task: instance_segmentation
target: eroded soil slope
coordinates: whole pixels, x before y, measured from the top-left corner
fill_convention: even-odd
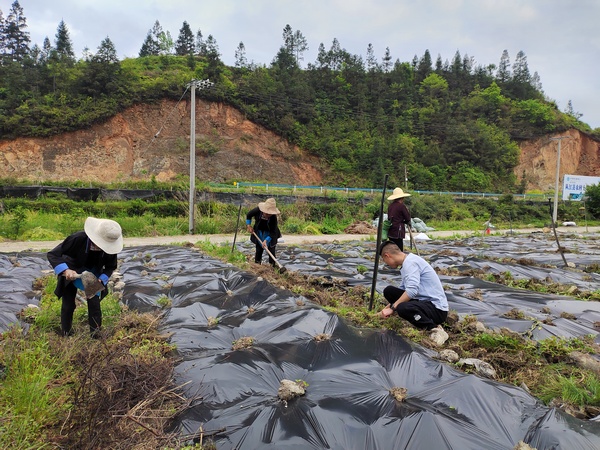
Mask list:
[[[155,178],[159,181],[172,180],[178,176],[189,177],[190,147],[190,103],[164,100],[154,104],[136,105],[106,121],[86,129],[46,138],[22,138],[0,142],[0,163],[3,177],[33,180],[75,180],[108,182]],[[291,144],[274,133],[248,120],[236,109],[224,104],[196,100],[196,175],[199,180],[218,182],[251,181],[305,185],[319,185],[325,183],[326,165],[322,160]],[[515,169],[515,174],[519,180],[525,175],[528,190],[536,189],[546,191],[553,189],[556,174],[557,141],[550,140],[555,135],[549,135],[539,139],[521,142],[521,162]],[[600,176],[600,143],[575,129],[559,134],[570,138],[561,142],[561,174]]]

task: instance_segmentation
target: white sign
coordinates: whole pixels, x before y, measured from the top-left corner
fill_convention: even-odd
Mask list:
[[[563,179],[563,194],[562,199],[564,200],[581,201],[587,186],[592,185],[600,184],[600,177],[573,175],[565,175]]]

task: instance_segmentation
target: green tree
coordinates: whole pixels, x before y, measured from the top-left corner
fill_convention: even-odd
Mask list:
[[[502,54],[501,57],[496,76],[496,79],[501,83],[505,83],[509,81],[511,77],[510,68],[510,60],[509,55],[507,50],[505,49]]]
[[[140,57],[151,56],[158,56],[161,52],[161,35],[164,34],[162,27],[157,19],[152,28],[149,30],[140,50],[139,55]]]
[[[416,69],[416,73],[415,80],[419,83],[425,79],[432,71],[432,61],[431,56],[428,49],[426,50],[422,58],[420,59]]]
[[[159,55],[167,55],[172,54],[174,46],[174,42],[171,35],[169,31],[163,32],[158,35],[159,51]]]
[[[3,35],[2,48],[2,59],[10,61],[21,61],[29,54],[30,34],[26,31],[27,25],[26,17],[24,16],[23,9],[17,0],[15,0],[12,5],[7,17],[3,22],[1,30]]]
[[[238,68],[247,68],[248,66],[248,62],[246,56],[246,51],[243,42],[240,42],[237,47],[235,53],[235,67]]]
[[[55,42],[54,49],[58,59],[60,62],[68,65],[72,65],[75,61],[75,55],[73,50],[73,46],[68,28],[63,19],[58,26],[57,31],[55,37]]]
[[[151,32],[148,33],[140,49],[139,53],[139,57],[154,56],[159,54],[159,49],[158,42],[153,39]]]
[[[197,32],[196,37],[196,41],[195,46],[197,56],[201,56],[205,57],[207,52],[207,50],[206,43],[203,37],[203,35],[200,29]]]
[[[489,176],[480,169],[471,165],[467,162],[462,162],[455,167],[455,173],[450,178],[448,182],[449,190],[456,192],[489,192],[491,185]]]
[[[117,55],[116,49],[113,43],[108,36],[101,42],[101,43],[96,54],[92,57],[92,61],[104,64],[112,64],[120,62]]]
[[[2,10],[0,8],[0,62],[4,57],[6,53],[6,24]]]
[[[283,35],[284,47],[286,51],[290,54],[294,56],[297,67],[300,65],[300,61],[303,60],[303,53],[309,49],[307,40],[302,33],[298,29],[294,32],[289,24],[286,24],[283,30]]]
[[[82,93],[91,97],[109,97],[121,93],[124,83],[120,64],[115,47],[109,37],[106,37],[101,43],[96,54],[91,57],[84,69],[84,75],[81,79],[81,85],[80,89]],[[112,106],[109,111],[114,111],[114,106]],[[125,99],[121,98],[122,102]]]
[[[175,54],[180,56],[193,55],[196,49],[195,46],[195,40],[194,35],[187,21],[184,21],[182,27],[179,32],[179,35],[175,44]]]
[[[388,73],[391,69],[393,64],[392,63],[392,58],[391,53],[389,47],[386,47],[386,49],[383,57],[382,58],[382,68],[383,72]]]
[[[367,71],[371,73],[376,71],[379,69],[379,65],[375,56],[373,46],[370,42],[367,47],[366,60],[366,65]]]
[[[596,218],[600,218],[600,183],[595,185],[588,185],[585,190],[586,204],[585,204],[589,212]]]

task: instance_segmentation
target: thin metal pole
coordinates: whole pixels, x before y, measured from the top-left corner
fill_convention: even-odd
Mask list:
[[[195,111],[195,93],[197,88],[200,89],[211,87],[214,83],[210,82],[210,80],[197,80],[193,79],[186,87],[191,88],[191,108],[190,131],[190,180],[189,203],[189,233],[194,235],[195,227],[195,171],[196,167],[195,158]]]
[[[380,207],[379,216],[377,235],[376,246],[376,251],[371,290],[369,306],[369,311],[372,310],[374,299],[377,278],[379,261],[380,257],[379,252],[379,248],[381,243],[381,239],[383,224],[383,210],[387,185],[389,174],[386,174],[384,178],[384,182]]]
[[[189,234],[194,234],[195,226],[195,148],[195,94],[197,86],[196,79],[191,84],[192,87],[191,92],[191,109],[190,132],[190,180],[189,203]]]

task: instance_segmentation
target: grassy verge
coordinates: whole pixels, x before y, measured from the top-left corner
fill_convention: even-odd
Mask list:
[[[126,201],[75,201],[59,193],[51,193],[38,199],[8,198],[0,200],[0,239],[27,240],[60,240],[73,232],[82,229],[86,216],[113,218],[120,223],[126,237],[187,235],[189,222],[187,200],[145,200],[137,199]],[[547,205],[528,204],[513,201],[511,196],[498,200],[478,199],[465,202],[456,200],[449,196],[414,195],[407,200],[413,217],[419,218],[439,231],[464,230],[480,233],[484,231],[486,222],[490,221],[499,229],[531,227],[541,227],[550,222]],[[285,234],[332,234],[343,233],[348,226],[359,221],[369,222],[379,213],[380,202],[374,199],[368,203],[351,202],[346,198],[338,198],[336,202],[323,204],[313,202],[310,198],[298,197],[296,203],[277,205],[281,211],[280,227]],[[195,217],[195,234],[233,233],[238,225],[239,206],[232,203],[205,202],[197,202]],[[577,202],[561,204],[559,221],[568,220],[582,224]],[[239,225],[243,228],[246,212],[256,205],[243,205]],[[586,216],[585,223],[591,226],[598,225],[599,221]]]
[[[190,403],[178,394],[178,389],[173,384],[172,372],[176,361],[172,346],[157,328],[159,317],[153,314],[140,314],[124,309],[115,295],[111,294],[102,301],[103,317],[103,338],[95,339],[89,338],[86,307],[78,306],[74,318],[75,336],[67,338],[59,336],[60,302],[52,293],[55,285],[55,277],[40,279],[36,287],[44,290],[39,308],[27,308],[22,313],[22,320],[31,325],[26,335],[18,325],[0,335],[0,449],[43,449],[66,448],[91,449],[103,448],[120,449],[168,449],[203,448],[198,446],[188,446],[182,439],[192,442],[192,437],[180,437],[167,431],[171,420]],[[205,448],[215,448],[209,444]]]

